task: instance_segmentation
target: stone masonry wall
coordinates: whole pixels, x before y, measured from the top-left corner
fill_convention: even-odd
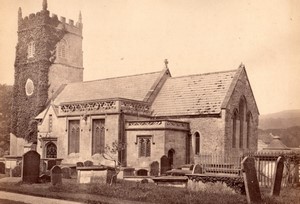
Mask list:
[[[99,154],[92,155],[92,126],[91,124],[93,119],[105,119],[105,145],[112,145],[112,142],[117,141],[118,137],[118,125],[119,115],[110,115],[88,116],[86,121],[79,116],[69,117],[57,117],[51,108],[50,108],[46,116],[43,121],[43,123],[39,125],[39,133],[41,136],[43,132],[47,132],[48,128],[49,114],[52,114],[53,118],[53,130],[51,134],[52,137],[57,137],[57,158],[64,158],[63,163],[70,163],[74,164],[79,161],[83,162],[87,160],[90,160],[94,162],[94,164],[101,164],[112,165],[112,162],[106,160]],[[74,153],[68,154],[68,120],[80,120],[80,148],[79,153]],[[42,155],[44,155],[41,148],[39,142],[38,147],[38,152]]]
[[[258,125],[258,120],[259,114],[256,105],[255,101],[245,70],[243,69],[240,76],[233,93],[229,101],[229,104],[226,110],[226,127],[225,148],[226,152],[230,154],[235,155],[241,154],[246,151],[257,151],[258,129],[257,131]],[[239,148],[239,136],[236,137],[236,148],[232,148],[233,123],[232,118],[234,109],[239,109],[239,103],[242,96],[246,99],[246,114],[251,112],[252,116],[251,135],[249,139],[249,148],[246,148],[247,123],[244,124],[243,144],[243,148]]]

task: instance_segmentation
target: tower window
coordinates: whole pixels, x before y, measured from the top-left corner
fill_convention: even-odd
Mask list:
[[[63,58],[63,59],[67,58],[67,42],[64,40],[62,40],[58,45],[57,50],[57,54],[59,58]]]
[[[27,53],[28,53],[27,58],[33,58],[35,53],[35,45],[34,41],[32,41],[28,44],[28,48]]]

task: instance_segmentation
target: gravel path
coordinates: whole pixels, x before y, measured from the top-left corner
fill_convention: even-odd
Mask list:
[[[21,194],[13,193],[2,191],[0,191],[0,199],[4,199],[8,200],[17,201],[30,204],[80,204],[80,202],[68,201],[56,199],[40,197],[33,196]]]

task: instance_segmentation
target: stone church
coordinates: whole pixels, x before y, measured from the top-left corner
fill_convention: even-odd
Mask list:
[[[67,22],[64,17],[59,18],[53,13],[51,17],[47,7],[47,1],[43,0],[43,9],[36,14],[32,14],[23,18],[21,8],[18,15],[18,43],[16,47],[15,76],[12,130],[10,155],[22,155],[26,149],[27,141],[37,141],[36,150],[40,153],[42,158],[63,158],[62,163],[74,164],[79,161],[91,160],[96,164],[106,164],[107,160],[102,157],[106,146],[116,142],[124,147],[117,154],[118,160],[125,166],[147,168],[151,162],[160,160],[163,155],[169,156],[171,163],[175,166],[194,162],[199,154],[207,153],[230,154],[234,155],[249,151],[257,151],[257,144],[258,110],[244,65],[240,66],[233,70],[176,77],[172,77],[167,65],[163,70],[149,73],[88,81],[83,81],[82,22],[81,13],[76,24],[72,19]],[[34,133],[34,124],[38,130]]]

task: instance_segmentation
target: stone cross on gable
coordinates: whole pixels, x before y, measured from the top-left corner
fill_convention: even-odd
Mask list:
[[[165,68],[168,68],[168,62],[169,64],[168,59],[166,59],[164,60],[165,66]]]

